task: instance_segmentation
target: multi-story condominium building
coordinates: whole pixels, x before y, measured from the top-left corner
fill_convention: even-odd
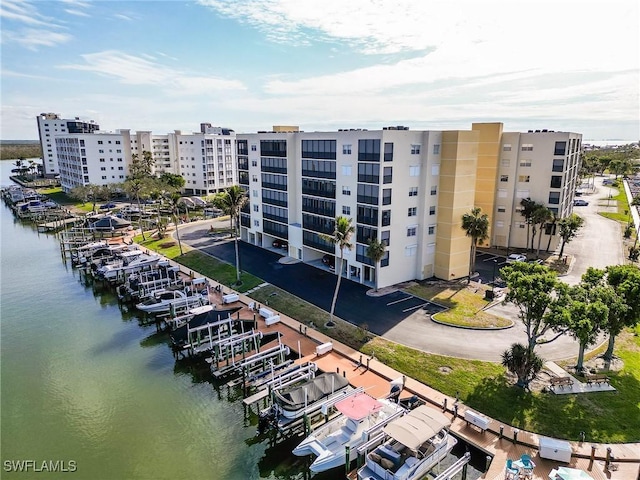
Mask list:
[[[90,133],[99,130],[99,125],[92,121],[83,121],[76,117],[72,119],[62,119],[59,114],[51,113],[41,113],[37,118],[37,122],[40,142],[43,154],[43,167],[45,175],[53,175],[59,173],[58,160],[55,147],[55,136],[61,134]]]
[[[492,227],[487,245],[525,247],[526,238],[511,232],[523,221],[518,212],[520,199],[527,197],[557,209],[560,216],[569,213],[574,192],[581,135],[556,132],[503,133],[501,123],[477,123],[469,131],[412,131],[405,127],[391,127],[375,131],[348,129],[335,132],[300,132],[294,127],[274,127],[274,131],[237,135],[238,181],[248,192],[249,202],[241,214],[241,238],[249,243],[268,248],[276,241],[287,241],[288,255],[310,263],[319,263],[325,255],[339,257],[341,252],[323,236],[332,234],[336,216],[342,215],[352,219],[356,232],[353,238],[354,249],[343,253],[345,262],[342,274],[358,282],[385,286],[409,280],[436,277],[444,279],[462,278],[468,274],[470,241],[461,227],[461,216],[479,205],[491,218]],[[387,251],[378,269],[366,255],[369,240],[374,237],[386,243]],[[512,175],[512,190],[503,195],[501,175]]]
[[[42,125],[41,138],[51,145],[51,158],[55,159],[56,170],[60,175],[62,189],[67,192],[76,186],[90,184],[103,185],[124,181],[134,156],[142,156],[145,151],[151,152],[154,161],[153,172],[159,174],[166,172],[182,175],[185,179],[184,193],[190,195],[206,195],[217,192],[237,183],[235,132],[229,128],[213,127],[207,123],[201,124],[201,131],[189,135],[178,130],[164,135],[155,135],[149,131],[118,130],[114,133],[98,131],[96,124],[85,124],[96,128],[83,129],[67,121],[53,119],[45,121],[44,117],[59,117],[54,114],[43,114],[38,120],[38,126]]]

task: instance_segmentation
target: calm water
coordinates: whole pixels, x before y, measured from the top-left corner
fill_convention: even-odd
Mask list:
[[[239,392],[212,383],[206,371],[175,361],[163,335],[156,334],[155,327],[141,325],[135,313],[121,309],[110,290],[93,287],[62,261],[57,237],[37,233],[33,227],[16,221],[7,206],[0,204],[1,278],[0,298],[1,354],[1,478],[60,478],[65,476],[87,479],[300,479],[309,477],[304,459],[296,459],[290,453],[298,440],[273,448],[256,441],[256,416],[245,413]],[[75,462],[77,473],[7,473],[7,461],[33,460],[41,467],[43,461]],[[11,162],[0,162],[0,183],[7,186]],[[342,478],[339,471],[313,477],[317,479]]]

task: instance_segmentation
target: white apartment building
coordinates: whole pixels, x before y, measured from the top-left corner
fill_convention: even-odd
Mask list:
[[[46,116],[58,117],[54,114],[46,114],[38,118],[39,129],[42,123],[42,138],[51,145],[51,158],[55,159],[56,170],[59,174],[63,190],[68,192],[76,186],[90,184],[103,185],[124,182],[134,155],[142,156],[145,151],[151,152],[154,160],[153,173],[158,174],[165,172],[182,175],[185,179],[184,193],[188,195],[208,195],[222,190],[237,183],[235,132],[229,128],[213,127],[207,123],[201,124],[201,131],[189,134],[177,130],[170,134],[156,135],[149,131],[117,130],[113,133],[86,128],[91,132],[68,132],[69,128],[77,130],[82,128],[73,125],[69,126],[69,121],[57,120],[56,127],[51,119],[45,121]]]
[[[342,274],[355,281],[381,287],[409,280],[430,278],[455,279],[468,275],[470,240],[461,228],[461,216],[479,205],[491,218],[491,233],[486,245],[525,247],[526,236],[509,232],[520,227],[519,202],[523,195],[558,209],[558,215],[566,215],[571,209],[577,174],[581,135],[555,132],[503,133],[501,123],[477,123],[468,131],[412,131],[405,127],[390,127],[380,130],[340,130],[336,132],[300,132],[294,127],[274,127],[274,131],[237,135],[238,181],[248,191],[249,203],[241,214],[241,238],[249,243],[270,249],[274,241],[288,241],[287,254],[309,263],[320,263],[324,255],[341,256],[336,247],[322,237],[333,233],[336,216],[341,215],[352,219],[356,232],[352,239],[354,249],[344,252],[345,263]],[[366,254],[367,244],[372,237],[386,242],[387,252],[377,271]],[[505,197],[503,183],[512,186]],[[504,183],[503,174],[512,177]]]
[[[53,175],[59,173],[58,160],[55,147],[55,135],[64,134],[90,133],[99,130],[99,125],[92,120],[84,121],[77,117],[70,119],[62,119],[59,114],[53,113],[41,113],[37,118],[38,132],[43,155],[43,166],[45,175]]]

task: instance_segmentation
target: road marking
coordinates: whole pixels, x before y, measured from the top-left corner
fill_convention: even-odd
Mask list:
[[[491,256],[493,257],[484,260],[482,261],[486,262],[494,260],[501,257],[496,256]]]
[[[394,305],[394,304],[403,302],[410,299],[415,298],[412,296],[408,296],[404,298],[396,301],[391,302],[386,304],[387,306]]]
[[[419,308],[423,308],[425,306],[429,305],[429,302],[425,303],[423,303],[423,304],[408,308],[409,309],[405,309],[401,312],[405,313]]]

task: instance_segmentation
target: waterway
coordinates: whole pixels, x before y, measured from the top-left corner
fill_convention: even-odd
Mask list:
[[[86,479],[279,479],[288,480],[308,478],[307,460],[294,457],[290,453],[297,441],[269,448],[268,442],[256,440],[256,415],[245,411],[239,391],[215,384],[206,370],[187,363],[176,362],[164,336],[156,333],[155,326],[145,326],[138,314],[120,306],[112,292],[89,284],[61,258],[58,240],[54,235],[38,233],[34,227],[16,220],[5,205],[0,204],[1,448],[1,478],[36,478],[44,480],[67,476]],[[49,465],[76,471],[71,473],[29,471],[20,473],[12,471],[21,460],[32,460],[38,471]],[[8,185],[12,162],[4,161],[0,163],[0,185]],[[319,480],[343,477],[335,471],[313,477]],[[477,478],[479,473],[474,469],[469,479]]]

